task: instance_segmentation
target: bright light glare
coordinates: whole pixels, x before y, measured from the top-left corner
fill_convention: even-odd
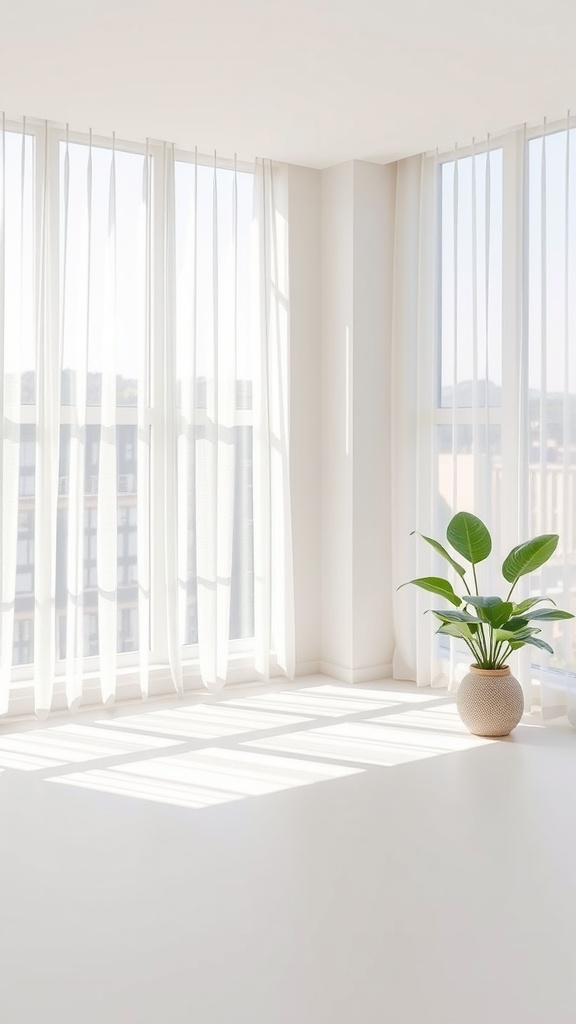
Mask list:
[[[458,734],[467,738],[470,735],[461,720],[453,703],[434,707],[413,709],[400,713],[396,713],[371,719],[371,723],[398,726],[402,728],[421,729],[434,732],[438,731]]]
[[[247,742],[247,746],[285,752],[381,766],[390,766],[478,746],[488,742],[469,734],[457,735],[429,730],[428,735],[423,729],[399,726],[397,721],[388,726],[389,718],[383,717],[379,721],[346,723],[300,732]]]
[[[427,702],[435,698],[427,695],[379,690],[360,689],[356,686],[342,686],[323,685],[295,691],[261,694],[246,698],[232,699],[234,705],[238,707],[277,711],[293,712],[311,717],[340,717],[367,711],[372,711],[405,703]]]
[[[367,688],[362,688],[357,685],[337,686],[326,684],[312,688],[315,692],[327,696],[342,697],[355,700],[361,700],[369,704],[390,703],[418,703],[438,699],[436,695],[428,693],[421,693],[410,691],[395,691],[386,689],[382,690]]]
[[[272,729],[287,725],[296,725],[305,722],[307,718],[272,713],[257,709],[246,709],[231,707],[224,703],[212,705],[199,704],[188,707],[149,712],[119,718],[105,723],[114,727],[136,729],[140,731],[160,733],[188,738],[212,739],[239,734]]]
[[[112,794],[198,809],[238,800],[247,797],[264,795],[360,773],[362,769],[305,761],[250,752],[209,748],[205,750],[152,759],[103,769],[95,769],[53,778],[47,781],[96,790]]]
[[[146,736],[140,738],[131,733],[121,733],[117,731],[73,724],[51,728],[4,735],[0,739],[0,765],[6,768],[30,771],[110,757],[175,746],[179,741]]]

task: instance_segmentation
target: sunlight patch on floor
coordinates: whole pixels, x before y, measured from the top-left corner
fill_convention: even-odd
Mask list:
[[[363,689],[357,686],[336,686],[328,684],[296,691],[259,694],[244,698],[230,699],[229,704],[237,707],[293,713],[310,717],[342,717],[347,715],[373,711],[389,707],[430,701],[438,698],[433,696],[408,692],[403,692]]]
[[[395,722],[390,725],[388,716],[377,721],[346,723],[245,742],[244,746],[283,752],[387,767],[451,752],[466,750],[490,742],[468,734],[454,734],[449,731],[435,731],[433,727],[427,731],[420,727],[411,727]],[[399,721],[402,716],[395,716]]]
[[[245,733],[268,730],[287,725],[297,725],[306,722],[306,718],[268,712],[258,709],[248,709],[233,707],[224,702],[220,704],[198,704],[183,708],[168,709],[150,712],[143,712],[100,723],[120,728],[135,729],[139,731],[161,733],[185,738],[214,739]]]
[[[23,771],[31,771],[115,756],[178,745],[178,741],[147,736],[139,737],[132,733],[77,724],[68,724],[51,728],[4,735],[0,737],[0,766]]]
[[[362,769],[281,757],[253,752],[209,748],[205,750],[158,758],[102,769],[91,769],[84,772],[62,775],[46,781],[96,790],[112,794],[196,809],[200,809],[246,798],[265,795],[360,773]]]
[[[454,703],[440,706],[425,708],[410,709],[400,713],[393,713],[385,716],[372,718],[370,722],[380,724],[451,733],[463,736],[470,737],[469,733],[459,716]]]

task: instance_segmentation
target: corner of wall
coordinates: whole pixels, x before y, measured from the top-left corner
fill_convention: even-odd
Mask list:
[[[392,290],[396,167],[354,161],[321,171],[289,167],[291,336],[291,451],[297,663],[320,664],[350,682],[379,678],[389,673],[393,649],[390,527]]]

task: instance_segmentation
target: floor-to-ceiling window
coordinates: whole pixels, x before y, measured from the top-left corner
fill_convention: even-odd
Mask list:
[[[254,311],[259,267],[255,265],[253,167],[236,161],[183,153],[163,144],[137,145],[75,133],[36,122],[4,123],[0,132],[0,284],[2,456],[2,607],[0,628],[3,705],[9,689],[43,675],[47,702],[55,680],[72,678],[72,702],[80,695],[82,675],[90,672],[108,680],[134,665],[140,670],[194,660],[203,629],[240,652],[254,635],[253,435],[253,372],[261,332]],[[198,523],[209,537],[198,543]]]
[[[574,531],[576,420],[576,129],[571,120],[533,130],[524,129],[442,155],[423,157],[400,166],[398,215],[409,240],[413,231],[413,250],[396,246],[400,259],[396,297],[397,344],[403,343],[408,355],[398,358],[402,373],[412,378],[414,392],[398,405],[404,444],[416,435],[415,479],[402,508],[423,531],[441,536],[451,515],[465,508],[488,522],[495,543],[491,561],[479,567],[483,591],[497,594],[502,587],[500,564],[512,545],[542,533],[559,533],[559,544],[549,563],[523,581],[525,596],[543,592],[562,607],[576,613],[576,549]],[[544,703],[562,703],[576,680],[576,630],[571,622],[556,622],[545,629],[555,653],[524,652],[520,669],[528,694],[531,682],[540,682]],[[405,666],[423,681],[452,679],[465,670],[466,654],[445,637],[429,642],[420,623],[416,632],[422,635],[418,656],[405,645]],[[406,544],[403,562],[417,558],[421,575],[441,569],[432,552],[413,551]],[[411,302],[419,316],[410,320],[407,302]],[[413,199],[418,200],[420,215],[414,222]]]

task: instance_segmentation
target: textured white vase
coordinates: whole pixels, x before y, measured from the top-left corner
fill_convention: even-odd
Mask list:
[[[523,691],[519,683],[507,667],[500,669],[482,669],[472,665],[470,670],[460,683],[456,697],[457,710],[463,722],[471,733],[481,736],[493,737],[506,736],[514,729],[521,719],[524,709]]]

